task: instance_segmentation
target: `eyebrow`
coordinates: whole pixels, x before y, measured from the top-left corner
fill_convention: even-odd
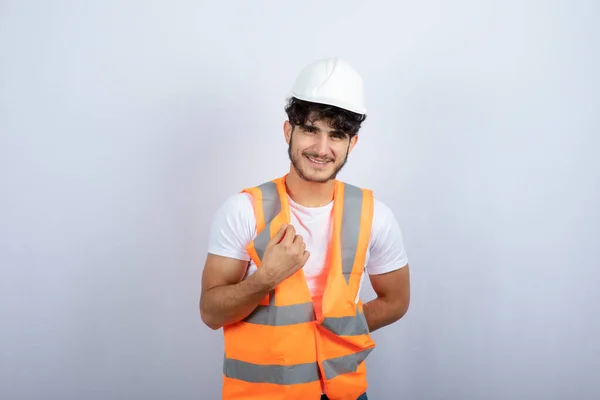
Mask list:
[[[319,132],[321,131],[321,129],[315,125],[313,125],[309,123],[304,123],[306,124],[301,125],[301,127],[305,128],[309,127]],[[331,134],[342,135],[346,136],[347,134],[341,130],[335,129],[336,130],[331,130],[327,133]]]

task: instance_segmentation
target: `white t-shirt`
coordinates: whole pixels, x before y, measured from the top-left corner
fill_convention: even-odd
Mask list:
[[[209,238],[208,252],[217,255],[241,260],[250,261],[245,277],[249,276],[256,271],[256,266],[247,253],[246,247],[257,235],[251,194],[239,193],[228,198],[221,206],[214,217]],[[302,236],[310,256],[303,269],[310,292],[316,307],[320,306],[327,275],[325,259],[331,234],[333,218],[332,212],[333,202],[321,207],[310,208],[299,205],[288,197],[290,208],[290,221],[298,235]],[[386,273],[406,266],[408,261],[403,242],[402,232],[391,210],[375,197],[372,230],[365,263],[365,272],[372,275]],[[364,272],[360,283],[361,287],[365,276]]]

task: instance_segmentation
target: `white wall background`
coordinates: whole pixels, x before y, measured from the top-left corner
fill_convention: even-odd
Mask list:
[[[220,202],[238,190],[284,174],[288,167],[282,131],[284,99],[300,67],[319,56],[339,54],[361,71],[366,82],[370,111],[359,144],[341,178],[370,188],[394,210],[403,230],[412,268],[412,306],[403,321],[373,334],[379,346],[369,359],[370,397],[375,400],[414,399],[552,399],[579,400],[600,398],[600,343],[600,232],[599,135],[600,7],[597,1],[369,1],[244,2],[240,1],[0,1],[0,399],[219,399],[223,336],[201,325],[197,305],[209,223]],[[368,286],[364,298],[374,295]]]

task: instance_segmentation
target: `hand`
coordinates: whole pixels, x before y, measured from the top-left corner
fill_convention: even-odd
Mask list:
[[[305,250],[306,246],[301,236],[296,234],[296,232],[292,225],[284,225],[280,230],[268,243],[265,249],[261,265],[257,271],[264,280],[267,285],[274,287],[304,266],[310,255],[308,251]]]

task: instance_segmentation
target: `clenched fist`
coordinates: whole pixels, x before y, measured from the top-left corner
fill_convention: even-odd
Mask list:
[[[268,286],[274,287],[304,266],[310,255],[308,251],[305,250],[306,246],[301,236],[296,234],[295,228],[291,225],[283,226],[280,230],[267,244],[263,257],[261,265],[257,272]]]

